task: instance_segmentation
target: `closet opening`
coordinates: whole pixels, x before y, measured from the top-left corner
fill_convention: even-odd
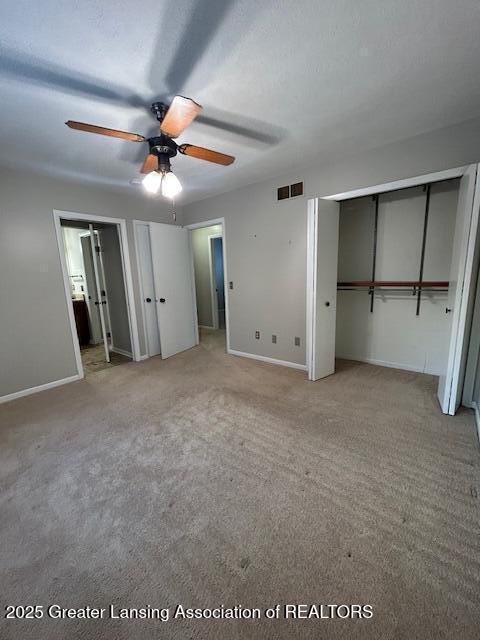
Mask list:
[[[448,306],[448,293],[459,189],[459,178],[347,200],[340,202],[339,225],[337,301],[335,354],[338,359],[366,362],[379,365],[431,374],[438,376],[445,372],[448,355],[448,340],[451,324],[451,313]]]
[[[133,358],[132,336],[121,239],[118,224],[81,219],[59,217],[59,246],[64,258],[62,265],[73,318],[72,329],[79,373],[88,376],[96,372],[130,362]]]
[[[477,178],[478,167],[474,164],[441,172],[310,200],[308,204],[307,249],[307,366],[309,379],[314,381],[333,374],[341,362],[362,362],[438,376],[437,396],[443,413],[454,415],[460,404],[465,379],[468,342],[473,313],[474,279],[479,258],[476,241],[480,212],[480,182]]]

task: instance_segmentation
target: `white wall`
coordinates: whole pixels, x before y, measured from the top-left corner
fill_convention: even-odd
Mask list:
[[[423,292],[421,301],[420,316],[416,316],[417,299],[411,291],[399,292],[380,291],[375,294],[373,314],[370,310],[370,295],[365,291],[348,291],[338,291],[337,310],[336,354],[340,358],[366,361],[438,375],[445,370],[448,342],[449,319],[445,311],[447,294],[439,292]],[[426,195],[421,186],[412,189],[381,195],[379,199],[377,245],[376,280],[418,280],[419,273]],[[341,202],[340,219],[338,281],[371,280],[372,269],[374,224],[374,203],[370,197]],[[431,185],[431,193],[423,280],[448,280],[450,267],[458,192],[458,180]]]
[[[306,200],[302,198],[277,204],[273,200],[273,186],[262,183],[190,205],[183,210],[188,210],[189,222],[196,222],[225,216],[224,240],[227,250],[228,279],[233,282],[233,289],[228,291],[229,297],[230,347],[235,350],[263,355],[302,364],[305,364],[305,302],[306,254]],[[301,347],[294,346],[294,336],[301,337]],[[277,334],[277,344],[271,344],[271,334]],[[260,331],[260,340],[255,339],[255,330]]]
[[[228,276],[234,283],[234,291],[229,291],[231,348],[237,350],[305,364],[306,213],[308,197],[328,195],[442,170],[479,161],[480,154],[480,118],[462,124],[432,132],[339,159],[332,158],[329,164],[318,164],[314,162],[272,179],[184,206],[184,221],[188,224],[224,216],[226,222],[225,235]],[[304,179],[306,197],[276,203],[275,188]],[[293,345],[294,335],[301,337],[301,348]],[[278,333],[278,344],[271,344],[271,333]],[[255,340],[254,333],[256,329],[261,330],[261,340]]]
[[[77,373],[53,218],[53,208],[127,219],[130,250],[136,300],[136,313],[140,328],[141,351],[144,352],[143,337],[133,236],[132,219],[143,219],[161,222],[172,222],[169,210],[161,200],[150,199],[142,194],[130,195],[26,173],[2,169],[0,175],[0,397],[9,394],[72,376]],[[181,209],[178,213],[181,221]]]
[[[222,235],[222,225],[212,225],[212,226],[191,230],[194,265],[198,321],[199,325],[207,327],[213,327],[214,323],[212,308],[212,294],[209,245],[209,236],[218,234]]]

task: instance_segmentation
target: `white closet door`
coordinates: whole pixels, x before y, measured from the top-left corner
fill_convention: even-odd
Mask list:
[[[150,226],[147,224],[138,224],[136,228],[137,249],[141,283],[142,302],[144,311],[145,329],[147,353],[149,357],[161,354],[159,329],[154,280],[150,239]]]
[[[337,202],[320,199],[309,200],[308,213],[307,281],[307,356],[308,376],[310,380],[317,380],[335,372],[335,341],[338,255],[339,219],[339,206]]]
[[[155,294],[157,310],[162,358],[166,358],[195,346],[198,342],[196,327],[196,309],[193,285],[193,268],[189,234],[188,230],[177,226],[159,223],[150,223],[150,237],[155,288]]]
[[[448,356],[446,372],[439,377],[438,396],[441,407],[443,413],[454,415],[460,403],[462,391],[467,345],[466,330],[471,310],[472,286],[472,277],[476,237],[478,226],[480,192],[477,176],[477,165],[471,165],[461,179],[460,184],[449,285],[449,290],[446,311],[451,317],[451,323]]]

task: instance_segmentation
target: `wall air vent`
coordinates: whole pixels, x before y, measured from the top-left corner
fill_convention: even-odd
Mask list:
[[[298,182],[291,185],[288,185],[277,188],[277,201],[285,200],[291,198],[302,196],[304,192],[304,187],[303,182]]]
[[[303,194],[303,182],[299,182],[294,184],[290,185],[290,197],[295,197],[302,196]]]

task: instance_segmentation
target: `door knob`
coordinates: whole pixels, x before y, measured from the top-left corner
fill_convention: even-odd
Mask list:
[[[159,301],[160,303],[164,303],[166,302],[165,298],[160,298]]]
[[[445,310],[446,313],[450,313],[452,310],[452,309],[447,307]]]
[[[326,301],[325,304],[326,307],[329,307],[330,306],[330,302],[328,301]]]
[[[148,297],[144,300],[148,303],[152,302],[151,301],[151,298],[149,297]]]

